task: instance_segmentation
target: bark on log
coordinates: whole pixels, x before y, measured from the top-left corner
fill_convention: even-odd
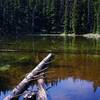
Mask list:
[[[38,81],[38,92],[34,93],[36,92],[31,91],[27,91],[25,95],[24,96],[24,100],[47,100],[47,96],[46,89],[45,85],[44,80],[45,79],[42,78],[38,79],[37,83]],[[40,77],[41,77],[41,76],[40,75]]]
[[[37,95],[37,99],[35,100],[47,100],[47,96],[45,84],[43,79],[39,79],[38,82],[38,90],[39,88]]]
[[[36,93],[32,91],[27,91],[25,95],[23,96],[24,100],[36,100]]]
[[[11,94],[4,98],[4,100],[11,100],[15,97],[17,97],[15,96],[21,94],[28,88],[26,87],[30,85],[30,80],[34,79],[33,78],[33,76],[37,75],[40,70],[44,68],[46,62],[47,63],[53,55],[50,53],[51,54],[47,54],[49,55],[43,59],[36,67],[36,68],[31,71],[18,85],[12,90]]]

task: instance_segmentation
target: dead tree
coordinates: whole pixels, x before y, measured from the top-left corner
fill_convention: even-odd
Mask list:
[[[17,96],[23,93],[27,88],[30,84],[30,81],[33,80],[34,76],[36,76],[39,72],[40,71],[43,69],[45,69],[45,64],[49,62],[48,61],[54,56],[51,54],[52,53],[48,54],[48,56],[43,59],[36,67],[36,68],[31,71],[18,85],[12,90],[11,94],[4,98],[4,100],[11,100]],[[40,80],[38,80],[38,83],[41,84]],[[41,88],[41,85],[40,86]],[[44,100],[45,100],[45,99],[44,98]]]

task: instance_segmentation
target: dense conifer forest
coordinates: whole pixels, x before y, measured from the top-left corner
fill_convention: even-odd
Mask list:
[[[37,34],[44,33],[42,34],[53,33],[61,33],[65,32],[66,34],[69,33],[81,34],[88,33],[100,33],[100,1],[98,0],[0,0],[0,34],[1,36],[8,35],[14,35],[33,34]]]

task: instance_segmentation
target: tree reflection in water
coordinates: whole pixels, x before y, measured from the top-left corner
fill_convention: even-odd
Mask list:
[[[23,49],[23,48],[28,50],[32,49],[34,51],[32,52],[0,52],[0,100],[2,100],[4,96],[8,95],[13,88],[22,80],[25,75],[33,69],[36,64],[44,58],[48,53],[49,52],[53,52],[56,56],[56,58],[54,62],[50,65],[49,64],[49,68],[48,73],[50,70],[50,72],[47,76],[46,83],[48,87],[51,86],[51,87],[48,91],[49,97],[53,100],[67,100],[65,99],[72,100],[83,100],[98,100],[100,96],[100,40],[89,39],[77,37],[71,38],[73,37],[38,37],[32,38],[31,36],[31,38],[24,40],[16,40],[17,42],[11,41],[11,40],[6,42],[8,43],[12,43],[14,42],[14,46],[13,44],[9,45],[3,45],[0,47],[0,51],[2,49]],[[5,68],[3,68],[7,65],[11,65],[9,67]],[[22,99],[23,98],[19,99],[22,100]]]

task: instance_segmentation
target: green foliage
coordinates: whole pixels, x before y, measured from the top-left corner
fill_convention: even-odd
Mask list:
[[[95,14],[94,27],[94,32],[96,33],[100,33],[100,1],[98,0],[94,0],[94,8]]]
[[[100,8],[99,4],[100,4],[99,0],[0,0],[0,35],[16,35],[31,34],[43,32],[43,33],[60,32],[67,32],[65,33],[73,32],[77,34],[93,32],[98,33],[100,32]]]
[[[70,17],[69,13],[70,15],[69,11],[70,13],[69,8],[69,1],[66,1],[65,4],[65,13],[64,26],[64,30],[66,34],[67,32],[67,35],[70,31]]]
[[[81,14],[82,8],[81,9],[82,2],[79,0],[74,0],[73,12],[72,17],[72,22],[73,32],[76,34],[80,34],[82,26],[82,17],[81,19],[82,12]]]
[[[6,64],[8,65],[0,65],[0,71],[6,71],[10,69],[10,65]]]

